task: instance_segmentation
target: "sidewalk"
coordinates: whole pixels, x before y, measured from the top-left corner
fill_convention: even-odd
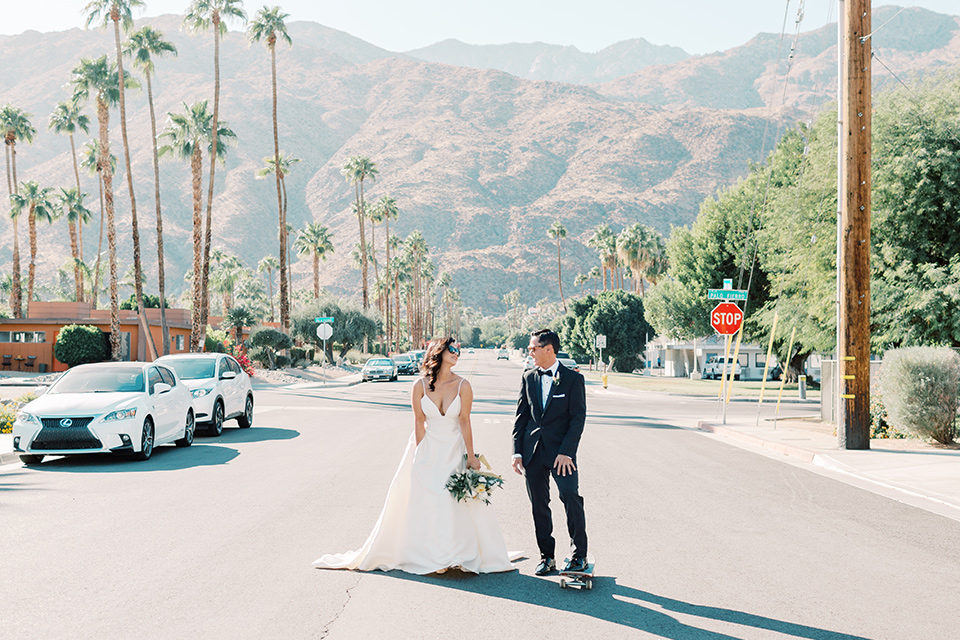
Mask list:
[[[776,424],[771,420],[761,420],[759,426],[751,422],[730,422],[724,426],[717,421],[702,421],[697,424],[699,429],[736,442],[741,445],[817,466],[832,476],[859,487],[939,514],[960,521],[960,444],[949,447],[928,444],[915,439],[875,439],[870,441],[870,450],[840,450],[834,425],[811,419],[781,419]]]

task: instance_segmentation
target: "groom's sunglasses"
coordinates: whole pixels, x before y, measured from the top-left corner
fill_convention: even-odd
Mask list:
[[[452,344],[451,344],[447,347],[448,351],[455,355],[459,356],[460,354],[460,349],[456,346]]]

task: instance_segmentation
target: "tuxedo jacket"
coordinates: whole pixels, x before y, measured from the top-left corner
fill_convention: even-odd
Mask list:
[[[582,375],[560,364],[555,375],[557,382],[551,382],[550,393],[545,407],[542,406],[542,387],[537,367],[523,373],[522,383],[513,430],[514,454],[521,454],[523,465],[528,465],[535,452],[539,449],[551,464],[558,454],[563,454],[575,460],[586,417],[585,383]]]

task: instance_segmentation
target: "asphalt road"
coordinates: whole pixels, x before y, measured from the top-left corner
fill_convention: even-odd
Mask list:
[[[254,428],[227,428],[221,438],[199,438],[191,449],[160,447],[148,463],[99,456],[50,459],[39,467],[0,466],[0,638],[316,638],[349,639],[388,638],[712,638],[936,639],[960,637],[960,565],[955,552],[960,523],[844,484],[811,468],[747,451],[690,429],[697,419],[715,419],[713,403],[659,394],[619,394],[588,387],[588,424],[580,449],[581,490],[585,498],[591,551],[599,572],[592,591],[559,590],[557,579],[532,576],[537,556],[527,498],[519,477],[511,474],[493,502],[509,548],[529,554],[512,574],[424,576],[315,570],[310,563],[320,555],[359,547],[375,522],[413,424],[407,401],[411,378],[339,389],[258,391]],[[458,370],[475,385],[475,444],[499,471],[509,472],[511,418],[521,370],[486,351],[464,355]],[[731,403],[731,412],[755,412],[754,406]],[[557,530],[563,532],[562,513],[556,513]]]

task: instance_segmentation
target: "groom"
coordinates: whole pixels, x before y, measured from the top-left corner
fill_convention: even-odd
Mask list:
[[[514,443],[513,468],[519,474],[525,473],[528,493],[532,506],[537,541],[542,559],[535,571],[536,575],[546,575],[556,570],[552,515],[549,506],[550,496],[549,477],[553,476],[566,512],[567,526],[573,549],[571,560],[563,570],[584,571],[587,565],[587,541],[583,500],[578,491],[578,474],[576,466],[576,455],[586,416],[585,385],[583,376],[562,366],[556,358],[560,347],[559,336],[553,331],[542,329],[531,334],[528,350],[537,366],[523,375],[513,434]]]

